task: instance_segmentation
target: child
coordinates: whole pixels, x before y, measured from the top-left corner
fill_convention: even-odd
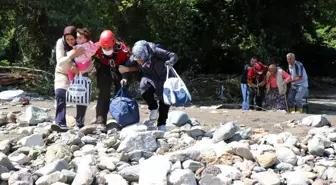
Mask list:
[[[77,57],[76,56],[72,62],[72,66],[68,71],[69,80],[71,81],[73,80],[76,73],[81,72],[90,72],[93,67],[93,65],[91,61],[91,58],[95,53],[97,49],[93,42],[89,39],[91,39],[91,35],[88,29],[86,28],[82,28],[84,29],[78,29],[76,30],[77,34],[77,38],[76,39],[77,45],[72,47],[75,49],[76,48],[83,47],[86,51],[81,55]]]

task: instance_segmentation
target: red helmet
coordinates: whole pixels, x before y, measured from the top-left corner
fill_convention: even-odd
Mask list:
[[[113,47],[116,42],[116,39],[114,33],[110,30],[105,30],[101,33],[99,41],[100,46],[104,48],[108,48]]]

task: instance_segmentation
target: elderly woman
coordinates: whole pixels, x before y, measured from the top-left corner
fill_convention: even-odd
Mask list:
[[[285,99],[287,87],[287,83],[291,80],[291,76],[286,72],[280,68],[273,64],[269,66],[269,70],[266,75],[265,81],[266,87],[266,95],[265,99],[266,103],[265,105],[265,109],[270,110],[286,110],[286,104]]]

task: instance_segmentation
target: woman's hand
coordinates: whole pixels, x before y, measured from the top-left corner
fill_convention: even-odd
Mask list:
[[[76,48],[72,50],[69,52],[71,56],[71,58],[74,58],[81,55],[85,52],[85,49],[82,47],[78,47],[80,48]]]

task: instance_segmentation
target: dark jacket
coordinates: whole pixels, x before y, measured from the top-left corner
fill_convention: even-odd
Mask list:
[[[167,69],[165,63],[167,61],[172,64],[173,67],[176,63],[178,59],[177,55],[174,53],[161,48],[156,45],[156,44],[148,42],[148,49],[151,56],[151,58],[142,65],[139,65],[141,72],[143,77],[146,77],[154,81],[163,81],[163,83],[166,79],[166,75]]]
[[[165,64],[167,60],[173,67],[175,65],[178,59],[177,55],[174,53],[161,48],[156,44],[149,42],[148,41],[148,46],[147,48],[151,56],[151,58],[143,64],[138,66],[141,72],[142,79],[140,85],[140,89],[142,89],[142,92],[146,90],[147,82],[148,84],[151,80],[154,84],[156,89],[156,93],[158,96],[162,96],[163,89],[163,85],[166,79],[167,72],[167,68]]]

